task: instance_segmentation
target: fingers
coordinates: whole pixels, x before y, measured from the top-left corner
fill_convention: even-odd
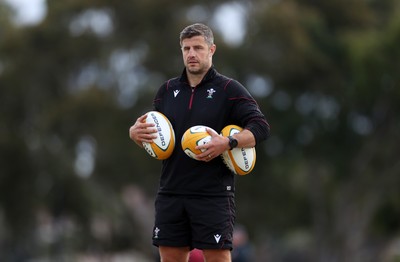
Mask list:
[[[196,149],[198,149],[204,152],[196,156],[199,160],[208,162],[222,154],[227,149],[228,143],[227,138],[217,133],[211,129],[207,129],[207,130],[212,138],[208,143],[201,145],[197,146]]]
[[[137,122],[145,122],[146,118],[147,118],[147,114],[145,114],[141,116],[137,119],[136,123]]]
[[[215,130],[208,128],[206,128],[206,130],[211,136],[212,137],[218,136],[219,135]]]
[[[197,158],[198,160],[208,162],[219,156],[222,152],[219,146],[212,144],[212,139],[211,141],[203,145],[197,146],[196,148],[202,151],[202,153],[197,155]]]
[[[154,124],[145,122],[147,115],[142,115],[136,120],[135,124],[130,127],[129,131],[129,135],[131,139],[137,143],[147,142],[149,143],[153,142],[153,139],[157,138],[157,131],[154,127]]]
[[[214,158],[219,155],[216,155],[214,154],[209,151],[204,151],[204,152],[196,156],[197,160],[208,162],[214,159]]]

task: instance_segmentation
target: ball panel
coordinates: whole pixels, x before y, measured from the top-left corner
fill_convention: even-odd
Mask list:
[[[228,150],[229,157],[231,164],[233,167],[235,173],[239,175],[245,175],[251,172],[253,169],[255,165],[256,159],[256,154],[254,146],[253,148],[235,148],[231,150]]]
[[[225,137],[234,135],[234,134],[238,133],[244,129],[236,125],[229,125],[227,126],[226,127],[222,129],[221,134],[221,135],[225,136]]]
[[[181,145],[184,152],[190,157],[197,160],[197,155],[203,152],[204,152],[204,150],[200,150],[195,148],[196,146],[205,144],[209,142],[212,138],[208,132],[205,130],[210,127],[199,125],[190,128],[186,130],[181,140]]]
[[[153,143],[142,142],[142,144],[145,150],[148,154],[154,158],[158,158],[153,149],[151,144]]]
[[[231,171],[236,174],[241,175],[245,175],[250,173],[253,169],[255,165],[256,161],[256,151],[254,147],[250,148],[233,148],[235,149],[225,151],[221,156],[222,156],[224,162]],[[228,125],[221,131],[221,135],[225,136],[229,136],[238,133],[244,129],[236,125]]]
[[[223,160],[223,161],[228,168],[229,169],[236,174],[237,174],[237,171],[236,173],[235,168],[233,164],[230,156],[228,151],[230,151],[228,150],[226,151],[224,151],[221,156]]]
[[[166,116],[159,112],[155,111],[151,111],[147,113],[146,123],[154,123],[157,130],[157,138],[153,139],[153,143],[142,142],[144,148],[149,155],[157,159],[162,160],[167,159],[172,153],[174,149],[175,145],[175,134],[172,126],[170,122]]]

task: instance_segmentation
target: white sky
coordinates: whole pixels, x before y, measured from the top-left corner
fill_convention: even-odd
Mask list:
[[[246,16],[247,11],[244,5],[234,2],[223,4],[217,8],[214,18],[214,22],[217,30],[221,33],[225,41],[229,44],[236,46],[241,44],[245,36]]]
[[[47,8],[45,0],[3,0],[6,2],[13,8],[14,8],[16,12],[15,23],[25,25],[38,23],[46,16]]]

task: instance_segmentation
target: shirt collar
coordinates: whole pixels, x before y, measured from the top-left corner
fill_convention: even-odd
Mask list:
[[[205,75],[200,83],[200,84],[209,81],[211,79],[213,79],[217,74],[217,72],[213,65],[212,65]],[[181,83],[182,82],[184,82],[189,83],[187,75],[186,68],[184,68],[180,78]]]

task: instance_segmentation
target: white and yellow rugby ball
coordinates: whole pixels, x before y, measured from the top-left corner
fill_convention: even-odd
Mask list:
[[[228,150],[222,153],[222,157],[224,162],[230,170],[234,173],[238,175],[246,175],[250,173],[253,169],[255,165],[256,161],[256,153],[255,146],[251,148],[235,148],[231,150]],[[244,129],[236,125],[229,125],[224,127],[220,134],[225,137],[238,133]]]
[[[197,155],[203,152],[204,152],[204,150],[200,150],[195,148],[196,146],[205,144],[209,142],[212,138],[211,135],[205,130],[208,128],[213,130],[213,129],[203,125],[196,125],[186,130],[182,137],[181,144],[183,150],[186,154],[187,155],[193,159],[197,160]]]
[[[144,148],[149,155],[159,160],[163,160],[169,158],[174,150],[175,144],[175,134],[172,126],[170,122],[167,117],[163,114],[159,112],[155,111],[149,111],[147,114],[146,123],[153,123],[155,128],[157,129],[157,138],[153,139],[153,143],[142,142]]]

